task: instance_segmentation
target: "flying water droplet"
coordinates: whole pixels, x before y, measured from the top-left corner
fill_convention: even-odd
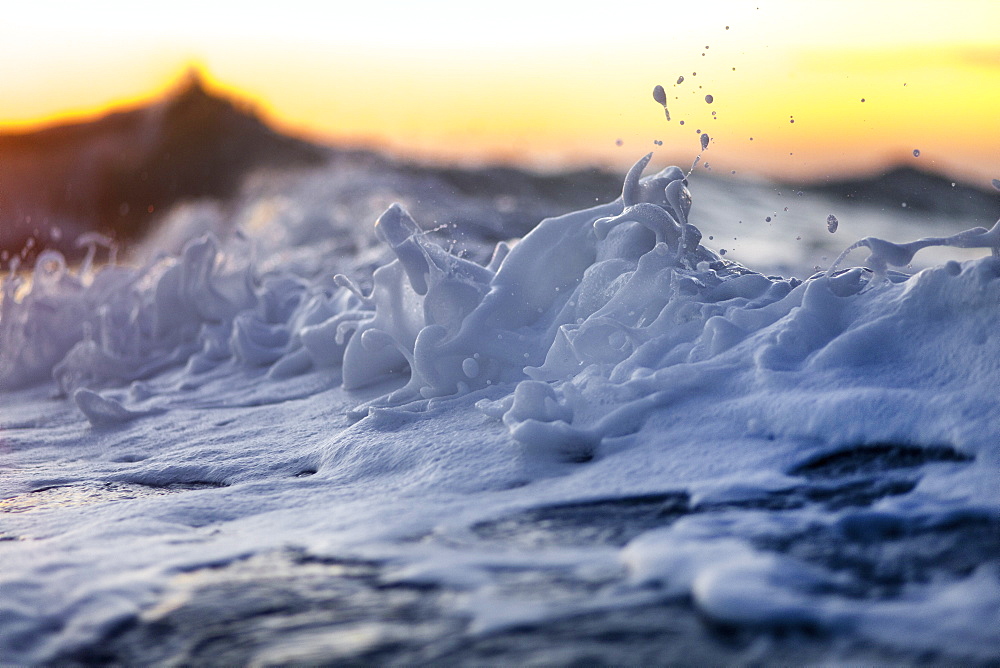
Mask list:
[[[827,228],[830,233],[834,233],[838,230],[839,222],[835,215],[829,214],[827,220]]]
[[[653,91],[653,97],[656,102],[664,106],[667,104],[667,100],[665,91],[662,85],[656,85]]]
[[[706,133],[702,133],[700,139],[701,143],[701,147],[703,151],[707,149],[710,139],[709,135]]]
[[[655,85],[653,92],[653,97],[655,101],[663,106],[666,119],[668,122],[671,120],[669,111],[667,107],[667,99],[665,91],[662,85]]]

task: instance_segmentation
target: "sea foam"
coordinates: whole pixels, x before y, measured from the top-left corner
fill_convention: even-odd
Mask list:
[[[151,604],[177,573],[293,545],[323,555],[350,555],[390,566],[390,581],[431,583],[465,592],[456,607],[478,634],[526,622],[657,600],[691,600],[703,617],[754,628],[806,627],[907,651],[943,651],[987,659],[1000,640],[990,615],[1000,590],[995,557],[967,565],[948,549],[890,586],[838,552],[928,537],[988,543],[1000,506],[992,487],[1000,462],[997,341],[1000,295],[997,227],[897,244],[870,236],[847,249],[830,267],[804,280],[760,274],[710,249],[695,224],[686,173],[673,166],[641,179],[648,155],[628,173],[619,199],[545,220],[519,240],[498,243],[478,261],[446,251],[399,203],[389,206],[373,228],[380,247],[355,248],[358,256],[388,258],[372,271],[299,271],[329,264],[258,258],[248,238],[193,240],[177,256],[151,257],[144,266],[68,269],[59,255],[42,255],[29,285],[13,274],[5,280],[0,327],[0,385],[14,475],[7,495],[22,504],[37,490],[98,480],[188,491],[147,500],[100,506],[90,520],[73,510],[43,510],[11,524],[0,635],[7,659],[46,661],[100,640]],[[619,544],[545,550],[550,524],[517,526],[516,513],[588,515],[589,502],[644,503],[669,498],[669,513],[643,521]],[[576,573],[601,573],[599,604],[581,593],[544,606],[527,604],[497,585],[499,573],[541,562]],[[900,274],[918,250],[935,246],[991,248],[995,256]],[[39,384],[70,398],[91,426],[37,398]],[[869,248],[868,268],[840,268],[848,251]],[[149,547],[116,566],[111,556],[140,540]],[[77,550],[51,582],[45,575],[70,547]],[[514,541],[498,552],[488,537],[499,532]],[[519,530],[544,547],[518,549]],[[869,557],[877,569],[891,562],[890,551]],[[945,610],[950,622],[936,631],[931,623]]]
[[[435,398],[462,396],[494,385],[512,388],[504,399],[479,403],[485,413],[502,419],[515,439],[532,446],[575,450],[582,458],[605,437],[633,433],[651,411],[701,392],[720,398],[730,386],[751,397],[780,386],[810,385],[823,374],[842,373],[851,385],[863,383],[887,365],[897,379],[907,373],[898,360],[924,358],[945,349],[953,363],[919,370],[939,393],[947,389],[936,376],[967,377],[988,361],[959,349],[923,315],[908,323],[904,310],[951,312],[945,293],[966,304],[974,297],[980,309],[960,311],[987,337],[994,260],[963,266],[952,262],[909,279],[887,273],[889,266],[906,266],[918,250],[932,246],[985,247],[997,252],[998,227],[899,244],[868,237],[849,247],[828,270],[806,281],[761,275],[704,247],[700,230],[688,221],[692,203],[684,173],[675,166],[640,180],[651,154],[632,167],[617,201],[545,220],[512,247],[501,242],[485,266],[446,252],[424,233],[401,205],[393,204],[377,221],[374,232],[396,259],[375,270],[367,295],[348,275],[315,284],[281,270],[261,276],[250,262],[222,252],[212,236],[190,243],[178,258],[160,258],[140,270],[111,266],[74,276],[56,252],[42,256],[27,295],[17,298],[18,278],[6,281],[0,371],[4,387],[22,387],[52,375],[62,392],[76,396],[83,412],[102,422],[135,415],[127,410],[96,412],[93,394],[74,394],[138,380],[181,362],[196,376],[224,363],[268,370],[273,377],[291,377],[319,367],[339,367],[346,391],[400,378],[406,383],[353,409],[357,418],[380,406],[422,410]],[[836,271],[848,252],[867,246],[874,274],[859,270]],[[951,329],[966,326],[955,314],[947,320]],[[885,438],[914,439],[898,433]]]

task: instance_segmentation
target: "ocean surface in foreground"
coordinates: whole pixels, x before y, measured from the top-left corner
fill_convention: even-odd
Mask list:
[[[443,192],[430,176],[338,167],[251,183],[234,211],[202,204],[177,210],[149,245],[177,252],[136,251],[129,265],[68,268],[57,253],[42,254],[32,279],[5,277],[0,327],[0,660],[13,663],[455,663],[992,662],[1000,659],[1000,399],[1000,265],[997,233],[949,219],[901,224],[901,211],[843,211],[819,195],[647,166],[645,158],[625,177],[620,198],[538,222],[517,198]]]

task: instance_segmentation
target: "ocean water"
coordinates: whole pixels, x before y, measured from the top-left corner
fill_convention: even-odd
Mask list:
[[[537,221],[538,201],[449,190],[427,173],[348,165],[260,179],[230,209],[204,204],[181,208],[123,264],[104,264],[101,239],[92,239],[96,262],[71,268],[54,252],[41,256],[33,275],[4,277],[0,321],[0,661],[12,663],[414,663],[463,664],[823,662],[990,663],[1000,659],[1000,399],[1000,269],[998,233],[954,220],[914,220],[897,211],[841,210],[835,201],[769,184],[650,167],[647,155],[623,178],[621,197]]]

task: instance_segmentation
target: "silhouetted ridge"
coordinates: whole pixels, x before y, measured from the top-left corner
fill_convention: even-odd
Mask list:
[[[65,124],[31,132],[0,135],[0,249],[16,254],[33,236],[35,247],[28,257],[45,245],[72,252],[74,239],[85,231],[100,231],[123,241],[139,238],[148,230],[150,219],[179,201],[201,198],[226,198],[235,194],[246,174],[258,168],[320,163],[329,150],[272,131],[249,107],[207,91],[200,77],[193,73],[172,95],[149,106],[111,113],[94,121]]]

